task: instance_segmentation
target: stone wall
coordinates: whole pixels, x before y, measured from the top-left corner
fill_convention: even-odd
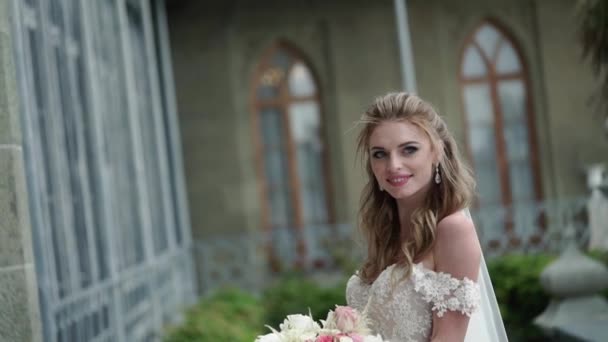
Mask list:
[[[11,14],[10,0],[0,0],[0,341],[41,341],[41,331],[37,283],[33,258],[32,243],[23,160],[23,145],[20,130],[20,119],[19,104],[13,56],[10,18]]]

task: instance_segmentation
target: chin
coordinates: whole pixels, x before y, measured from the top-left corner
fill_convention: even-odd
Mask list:
[[[394,198],[398,200],[402,199],[406,199],[410,197],[416,193],[416,191],[412,191],[408,189],[398,189],[400,190],[390,192],[390,195]]]

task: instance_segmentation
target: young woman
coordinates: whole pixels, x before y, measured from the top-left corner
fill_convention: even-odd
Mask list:
[[[358,148],[364,159],[369,181],[363,190],[360,212],[360,225],[368,244],[367,258],[359,271],[348,282],[346,292],[348,304],[366,313],[372,329],[390,341],[464,341],[507,341],[491,286],[487,289],[489,281],[474,225],[466,209],[471,201],[475,183],[470,172],[461,159],[457,146],[444,121],[428,103],[414,95],[406,93],[391,93],[377,99],[362,117],[363,128],[358,138]],[[485,280],[479,287],[480,268]]]

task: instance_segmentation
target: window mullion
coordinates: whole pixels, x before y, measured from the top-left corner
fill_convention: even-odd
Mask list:
[[[185,246],[190,246],[192,242],[191,234],[189,230],[190,224],[190,218],[186,193],[181,146],[181,142],[177,112],[177,106],[175,102],[175,86],[173,81],[172,66],[168,34],[164,1],[154,1],[153,4],[156,8],[155,15],[157,22],[158,41],[160,54],[159,61],[164,82],[160,85],[163,89],[161,93],[166,102],[165,114],[169,141],[167,143],[169,147],[172,160],[171,166],[173,173],[173,185],[175,193],[175,205],[174,209],[178,218],[177,228],[180,232],[181,238],[181,244]]]
[[[139,229],[143,236],[144,244],[144,264],[149,263],[152,259],[154,247],[150,218],[150,212],[149,197],[146,185],[147,176],[145,170],[144,150],[142,144],[143,143],[139,118],[141,114],[139,106],[135,72],[132,47],[136,43],[131,41],[130,35],[131,29],[127,11],[128,1],[124,0],[118,0],[118,19],[123,62],[125,67],[125,77],[127,92],[127,99],[128,117],[131,136],[130,137],[134,152],[132,156],[135,160],[136,185],[139,199],[137,205],[141,226],[132,228]]]
[[[46,95],[48,110],[40,115],[46,115],[48,121],[49,137],[48,143],[52,155],[46,157],[53,160],[51,174],[52,182],[56,183],[57,197],[49,199],[58,204],[59,223],[53,227],[62,233],[59,242],[63,247],[56,246],[63,255],[63,261],[68,264],[67,274],[69,281],[69,287],[65,289],[64,295],[75,291],[79,286],[79,268],[77,259],[73,257],[77,252],[75,237],[73,226],[71,206],[72,201],[69,191],[69,183],[65,178],[68,173],[65,169],[67,162],[65,154],[65,146],[62,141],[63,134],[62,123],[63,108],[60,108],[60,100],[61,94],[56,86],[60,83],[55,52],[61,41],[59,30],[51,24],[48,15],[48,2],[41,1],[38,8],[42,35],[42,50],[41,57],[46,70],[46,81],[43,87],[47,93]]]
[[[164,210],[163,221],[161,229],[164,233],[164,236],[158,238],[167,238],[167,250],[171,250],[175,247],[174,224],[173,216],[174,208],[171,198],[170,177],[168,161],[167,144],[163,130],[163,112],[159,80],[159,62],[156,58],[156,53],[155,49],[156,45],[154,32],[152,26],[152,12],[149,1],[142,1],[142,8],[143,30],[144,32],[147,63],[150,83],[151,99],[153,110],[150,114],[152,117],[157,148],[154,152],[158,155],[160,178],[160,185],[162,196],[162,205]]]

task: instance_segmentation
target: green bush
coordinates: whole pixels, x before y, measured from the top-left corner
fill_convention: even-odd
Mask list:
[[[283,277],[273,286],[267,289],[260,300],[239,290],[226,290],[202,301],[186,313],[184,323],[179,326],[168,328],[164,342],[253,341],[257,335],[268,333],[267,324],[277,329],[287,315],[299,313],[306,314],[310,312],[315,320],[324,319],[328,311],[335,308],[335,305],[345,305],[345,282],[330,288],[322,287],[298,274],[292,274]],[[488,267],[507,332],[511,341],[545,341],[546,339],[533,323],[534,318],[541,314],[549,303],[549,297],[540,286],[540,273],[556,257],[548,255],[509,255],[488,261]],[[592,252],[588,255],[608,265],[608,252]],[[608,289],[603,293],[608,299]]]
[[[533,325],[533,319],[542,313],[549,303],[549,297],[541,287],[539,279],[541,271],[556,257],[545,255],[508,255],[488,262],[488,268],[507,333],[511,341],[541,341],[545,340],[540,329]]]
[[[270,332],[264,325],[269,325],[277,329],[287,315],[300,313],[305,314],[311,313],[315,320],[325,319],[328,311],[335,308],[336,304],[345,305],[345,294],[344,284],[329,288],[324,288],[298,274],[292,274],[283,277],[273,286],[265,291],[260,300],[239,290],[224,290],[209,298],[201,300],[197,305],[186,312],[184,321],[181,325],[167,328],[164,342],[214,342],[219,341],[250,342],[254,340],[256,336]]]
[[[509,255],[492,260],[488,262],[488,268],[500,308],[502,317],[508,334],[511,341],[545,341],[541,331],[533,323],[534,318],[541,314],[549,304],[550,298],[548,294],[544,292],[540,284],[540,274],[547,265],[557,257],[540,253],[539,255]],[[592,251],[587,254],[592,258],[608,265],[608,252]],[[608,288],[602,294],[608,299]]]
[[[168,328],[164,340],[166,342],[203,342],[220,341],[251,342],[260,334],[264,332],[264,311],[260,300],[239,290],[224,290],[209,298],[201,300],[197,305],[186,312],[185,320],[181,325]]]
[[[346,305],[345,298],[345,285],[341,284],[337,286],[329,288],[324,288],[307,279],[300,275],[289,275],[273,286],[267,289],[264,294],[264,303],[266,311],[266,323],[276,329],[288,314],[308,314],[309,310],[315,320],[325,319],[328,311],[334,309],[336,305]]]

